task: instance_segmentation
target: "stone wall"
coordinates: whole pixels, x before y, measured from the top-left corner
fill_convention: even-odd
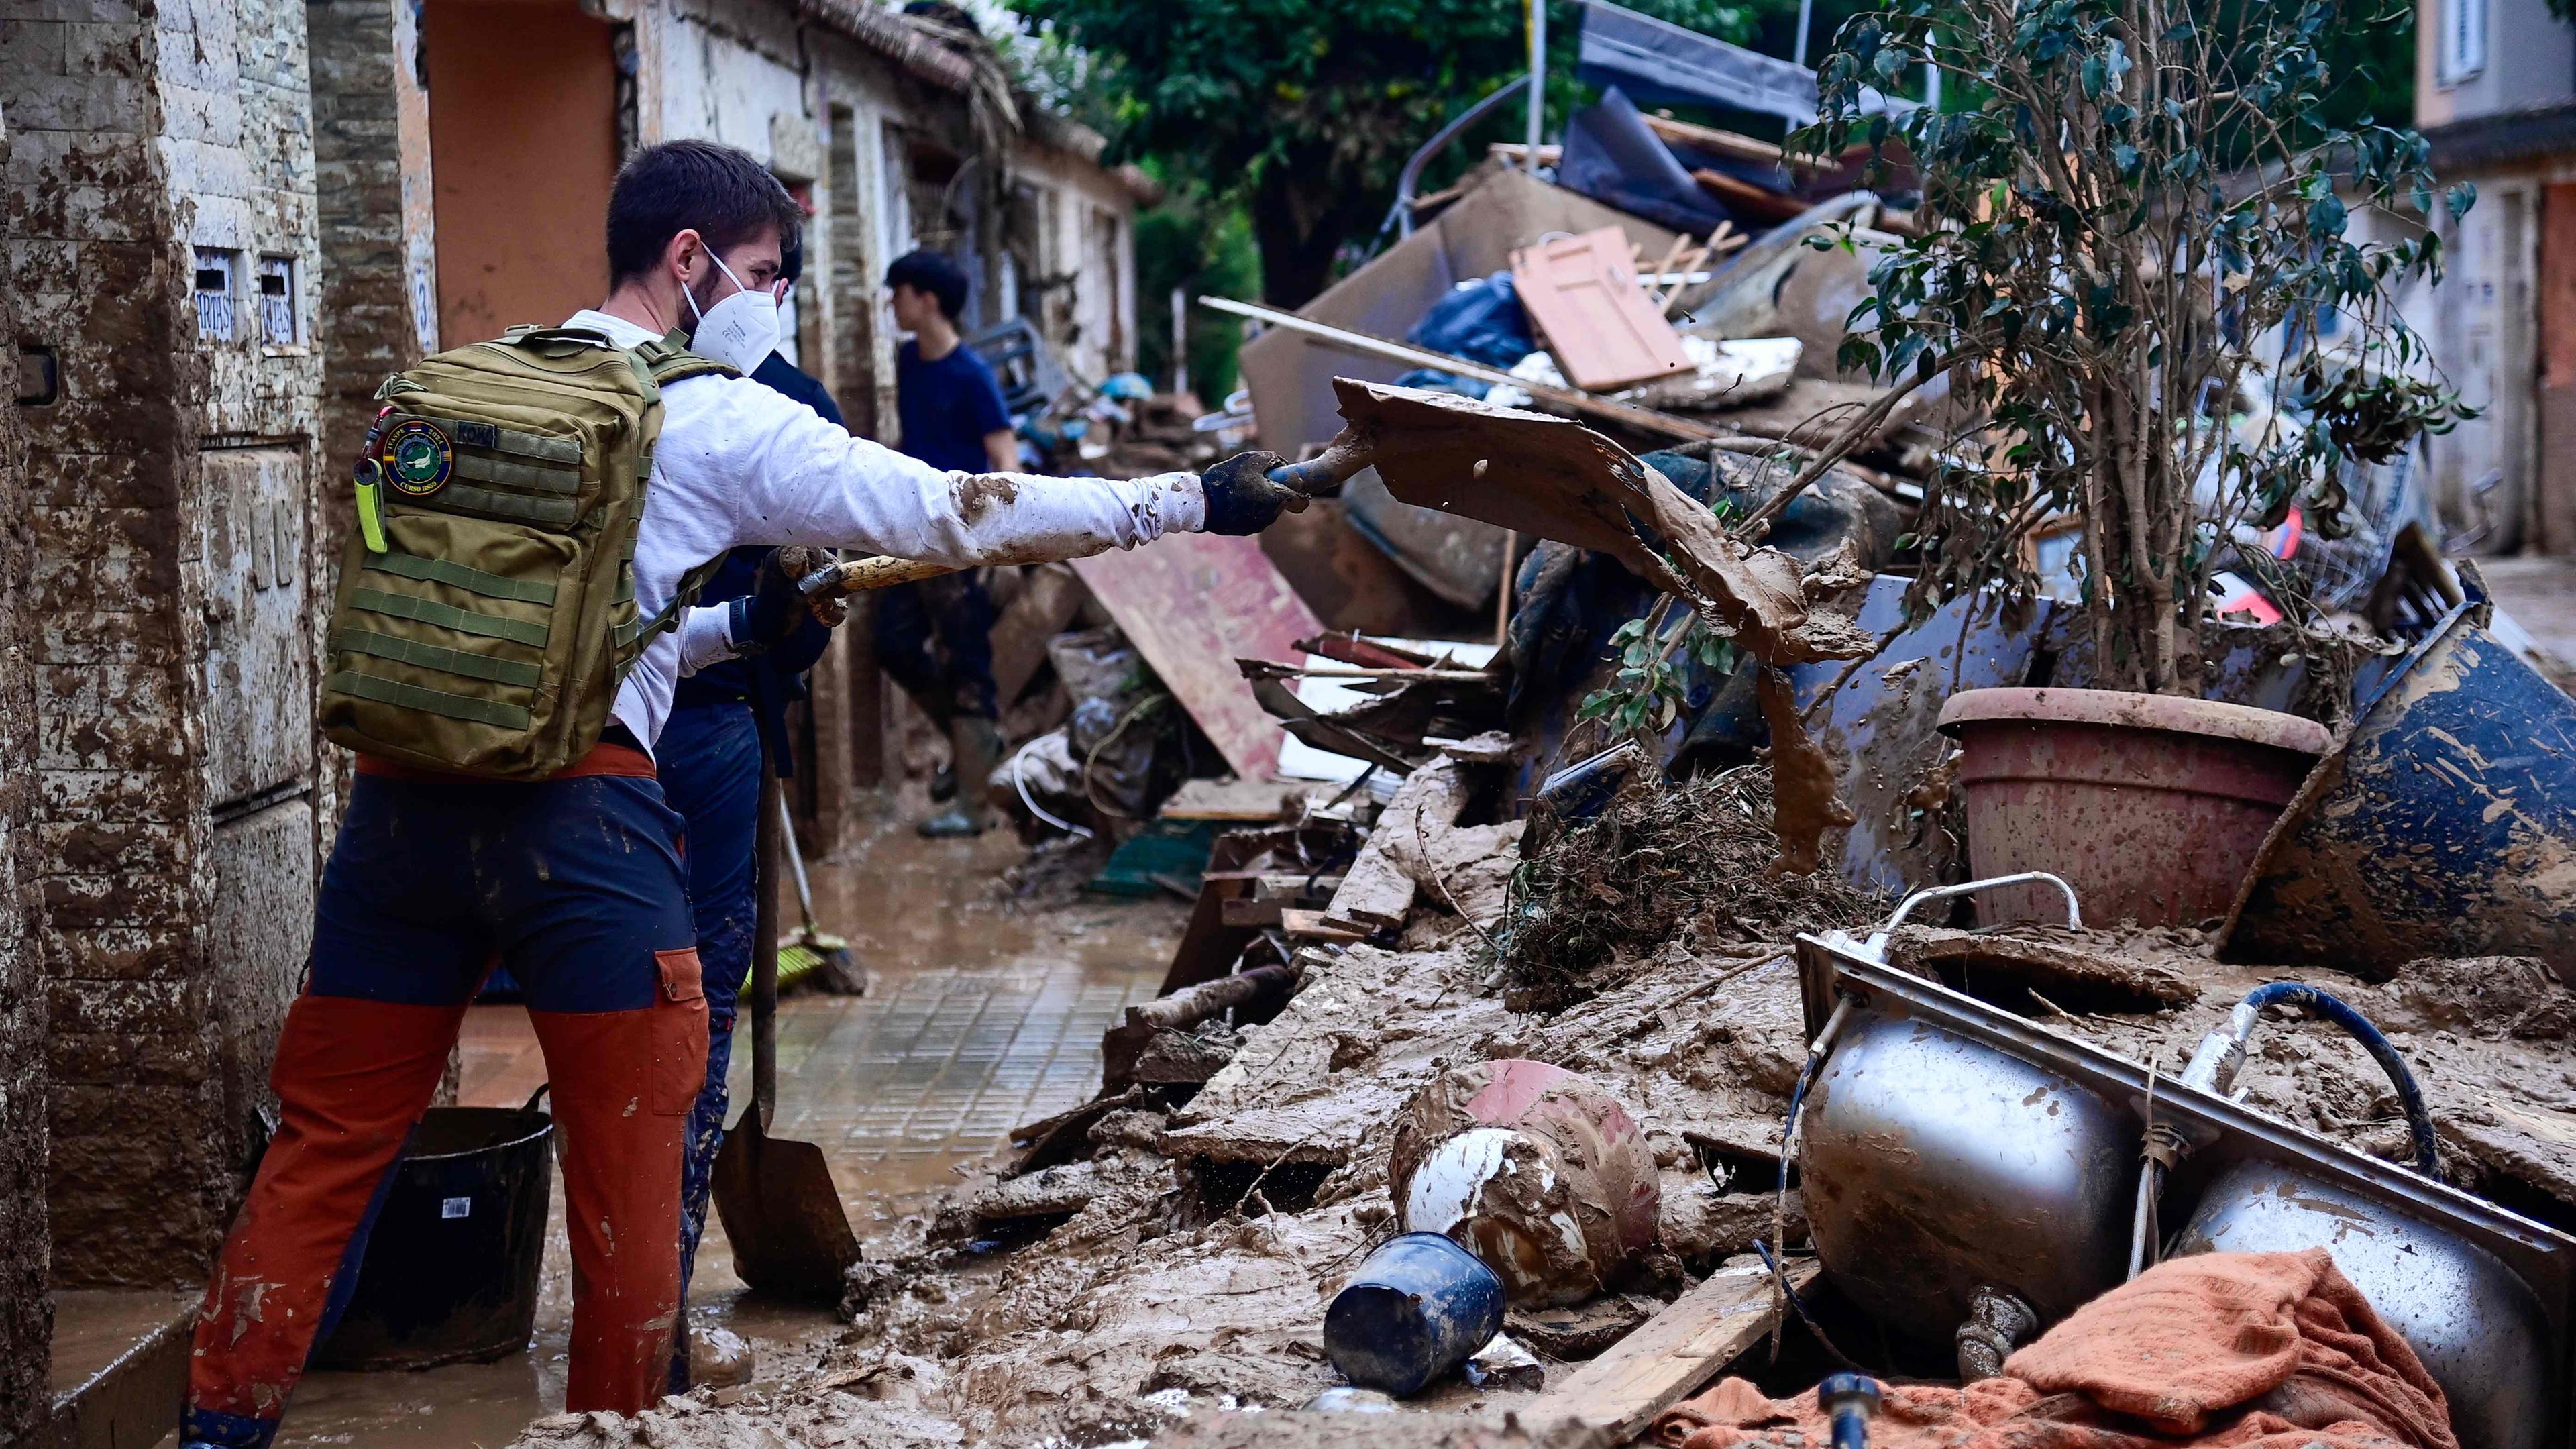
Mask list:
[[[313,172],[302,0],[0,0],[0,74],[16,131],[0,219],[19,338],[58,359],[60,395],[18,411],[28,453],[29,638],[37,714],[30,819],[43,911],[36,937],[48,980],[53,1274],[61,1286],[183,1284],[202,1274],[229,1218],[257,1132],[268,1056],[310,919],[309,909],[228,923],[218,903],[277,899],[280,837],[303,836],[283,889],[309,898],[312,858],[310,679],[315,402]]]
[[[30,835],[25,822],[34,797],[28,771],[0,769],[0,1443],[31,1443],[47,1411],[52,1317],[47,1297],[50,1244],[46,1198],[47,1086],[43,971],[30,931]],[[23,596],[29,565],[24,448],[15,406],[0,408],[0,759],[25,760],[34,747],[35,715]],[[0,335],[17,367],[13,297],[0,287]],[[29,358],[16,391],[30,400],[43,395],[43,359]],[[0,104],[0,159],[8,153],[8,107]]]

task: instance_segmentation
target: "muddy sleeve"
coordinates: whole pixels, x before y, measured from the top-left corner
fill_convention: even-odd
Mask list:
[[[960,566],[1057,561],[1136,546],[1167,533],[1202,530],[1206,510],[1196,474],[1171,473],[1126,480],[944,471],[850,434],[766,388],[744,386],[739,400],[728,397],[727,439],[740,449],[731,472],[742,484],[735,498],[736,543],[817,545]]]

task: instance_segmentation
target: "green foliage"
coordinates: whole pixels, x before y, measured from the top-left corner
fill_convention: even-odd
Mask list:
[[[1137,214],[1135,239],[1139,302],[1138,367],[1160,387],[1168,384],[1172,370],[1169,295],[1176,286],[1193,298],[1206,294],[1248,299],[1259,295],[1259,259],[1248,216],[1239,198],[1218,194],[1201,180],[1164,180],[1167,188],[1164,202]],[[1236,384],[1236,357],[1243,337],[1239,320],[1193,305],[1188,310],[1187,341],[1191,388],[1210,408],[1217,407]]]
[[[1681,663],[1695,662],[1714,675],[1732,674],[1739,658],[1734,641],[1712,632],[1696,616],[1676,640],[1667,641],[1658,635],[1665,612],[1660,609],[1622,624],[1609,640],[1618,668],[1610,684],[1589,694],[1577,709],[1578,721],[1603,720],[1618,735],[1654,736],[1669,728],[1678,715],[1685,697]]]
[[[2440,274],[2440,238],[2417,222],[2438,204],[2425,141],[2410,130],[2338,122],[2327,106],[2338,81],[2324,50],[2339,21],[2332,0],[1902,0],[1847,22],[1821,70],[1825,118],[1799,142],[1820,149],[1901,141],[1923,172],[1925,233],[1879,253],[1840,360],[1901,384],[1945,377],[1975,425],[1951,438],[1918,526],[1925,552],[1916,605],[1991,589],[2033,592],[2032,535],[2066,516],[2083,522],[2082,586],[2108,676],[2162,692],[2195,690],[2207,577],[2239,525],[2270,526],[2296,504],[2328,535],[2344,525],[2344,476],[2468,415],[2394,308],[2399,288]],[[1927,59],[1951,77],[1952,110],[1890,118],[1862,113],[1863,89],[1915,72]],[[2458,187],[2438,201],[2455,217],[2472,198]]]
[[[1241,188],[1260,244],[1266,298],[1277,304],[1300,305],[1329,281],[1337,252],[1374,234],[1405,158],[1457,110],[1527,69],[1522,9],[1496,0],[1086,0],[1009,0],[1016,10],[1045,33],[1109,62],[1107,77],[1123,89],[1110,133],[1126,155],[1157,155],[1222,192]],[[1744,37],[1758,14],[1795,0],[1640,0],[1639,8],[1711,33]],[[1551,94],[1574,95],[1571,41],[1551,49]],[[1551,30],[1569,37],[1574,7],[1551,7]]]

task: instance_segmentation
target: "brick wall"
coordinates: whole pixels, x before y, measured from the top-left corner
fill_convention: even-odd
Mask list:
[[[385,375],[409,367],[437,346],[435,258],[426,95],[420,84],[418,37],[413,7],[402,0],[318,0],[309,6],[313,115],[323,263],[325,484],[336,482],[339,467],[354,456],[377,406],[371,394]],[[337,532],[349,526],[347,509],[326,508]]]
[[[49,1403],[51,1316],[47,1293],[50,1252],[46,1194],[47,1089],[43,971],[30,933],[30,834],[24,823],[34,795],[25,770],[0,770],[0,1443],[30,1442]],[[0,759],[24,760],[33,748],[35,718],[22,598],[31,541],[24,523],[26,487],[24,450],[15,407],[0,407]],[[0,338],[15,365],[16,327],[12,294],[0,287]],[[0,105],[0,159],[8,152],[7,108]]]
[[[0,71],[14,126],[0,226],[19,337],[58,356],[60,397],[19,411],[28,450],[28,607],[36,714],[29,830],[37,854],[52,1077],[50,1191],[58,1284],[182,1284],[202,1273],[229,1217],[256,1126],[267,1053],[310,910],[223,938],[220,904],[275,881],[279,810],[303,827],[302,879],[311,878],[310,553],[317,366],[313,355],[314,191],[301,0],[0,0]],[[200,261],[216,262],[231,326],[206,337],[194,291]],[[287,268],[284,333],[271,335],[258,280],[271,262]]]

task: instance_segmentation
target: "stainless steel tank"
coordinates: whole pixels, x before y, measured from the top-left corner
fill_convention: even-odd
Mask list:
[[[1923,1338],[1946,1337],[1967,1315],[1979,1287],[2007,1290],[2032,1306],[2044,1327],[2123,1280],[2139,1154],[2136,1123],[2091,1090],[2011,1055],[1876,1005],[1856,1012],[1826,1059],[1802,1111],[1798,1160],[1802,1198],[1819,1258],[1835,1285],[1865,1311]]]
[[[2200,1195],[2195,1210],[2175,1241],[2174,1252],[2329,1250],[2339,1269],[2416,1351],[2449,1400],[2454,1430],[2465,1449],[2539,1449],[2555,1419],[2548,1316],[2531,1288],[2498,1258],[2450,1232],[2273,1161],[2243,1160],[2225,1167]]]

